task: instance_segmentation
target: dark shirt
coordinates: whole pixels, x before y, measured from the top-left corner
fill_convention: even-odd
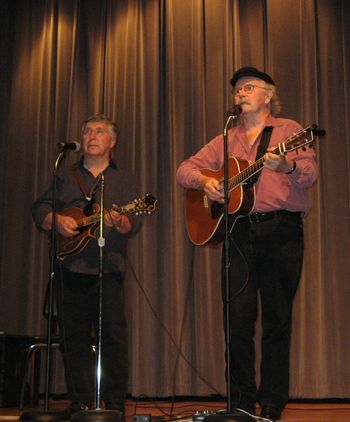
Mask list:
[[[81,160],[69,167],[63,166],[58,170],[57,179],[57,192],[56,196],[57,214],[68,208],[73,207],[84,209],[90,203],[86,198],[86,192],[90,192],[97,180],[90,171],[85,168]],[[128,172],[120,170],[112,160],[109,166],[104,172],[104,204],[106,210],[110,210],[113,203],[122,206],[136,199],[136,178]],[[132,224],[132,231],[127,234],[121,234],[104,224],[105,248],[104,246],[104,272],[124,272],[124,258],[126,254],[127,240],[138,228],[140,220],[134,215],[128,213],[128,217]],[[99,234],[99,227],[94,238],[89,241],[83,250],[76,254],[67,256],[63,259],[63,264],[69,271],[89,274],[98,274],[100,250],[97,241]],[[32,215],[37,227],[42,230],[41,226],[47,214],[52,211],[53,184],[52,180],[47,188],[32,205]],[[99,183],[92,199],[92,203],[100,203],[100,189],[101,183]],[[82,188],[73,173],[78,173],[81,182]]]

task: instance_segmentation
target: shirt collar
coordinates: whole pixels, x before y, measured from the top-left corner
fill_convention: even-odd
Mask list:
[[[276,127],[280,125],[278,118],[270,114],[267,118],[265,122],[264,128],[265,127],[269,126]]]
[[[76,168],[80,168],[82,170],[86,170],[84,166],[83,155],[73,166]],[[110,167],[116,170],[118,169],[118,167],[114,160],[111,158],[110,157],[109,163],[109,167],[106,168],[108,169]]]

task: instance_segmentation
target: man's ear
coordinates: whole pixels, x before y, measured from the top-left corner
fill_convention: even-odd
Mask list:
[[[265,104],[267,105],[271,102],[272,96],[272,94],[271,93],[267,91],[265,95]]]
[[[117,139],[112,139],[111,149],[115,148],[117,144]]]

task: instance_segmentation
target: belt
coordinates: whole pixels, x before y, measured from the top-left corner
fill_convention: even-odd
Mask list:
[[[251,223],[258,223],[262,222],[278,217],[283,216],[287,216],[300,217],[301,213],[302,212],[295,212],[284,210],[278,210],[274,211],[266,212],[258,213],[260,212],[252,213],[240,219],[241,220],[247,221],[247,220]]]

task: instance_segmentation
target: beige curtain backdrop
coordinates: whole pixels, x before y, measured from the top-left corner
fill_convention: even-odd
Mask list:
[[[129,392],[135,396],[142,394],[154,396],[226,394],[220,288],[220,250],[192,247],[186,233],[183,189],[176,184],[175,173],[180,162],[222,131],[225,113],[232,103],[229,80],[234,70],[241,66],[256,66],[270,73],[278,84],[283,105],[283,116],[293,118],[305,126],[316,122],[328,132],[316,146],[321,177],[310,193],[314,207],[305,220],[306,247],[302,279],[295,305],[291,359],[291,398],[350,398],[349,334],[350,166],[349,125],[350,105],[350,3],[346,0],[201,0],[1,0],[0,5],[0,106],[1,114],[0,137],[0,329],[10,334],[31,335],[45,334],[46,323],[42,316],[43,299],[48,277],[48,239],[36,231],[30,217],[30,205],[51,175],[59,141],[78,140],[81,121],[93,113],[104,112],[116,120],[120,129],[117,161],[138,175],[140,195],[151,191],[158,199],[158,210],[151,216],[145,217],[141,233],[131,241],[126,284],[130,367]],[[78,157],[72,151],[68,158],[69,163]]]

